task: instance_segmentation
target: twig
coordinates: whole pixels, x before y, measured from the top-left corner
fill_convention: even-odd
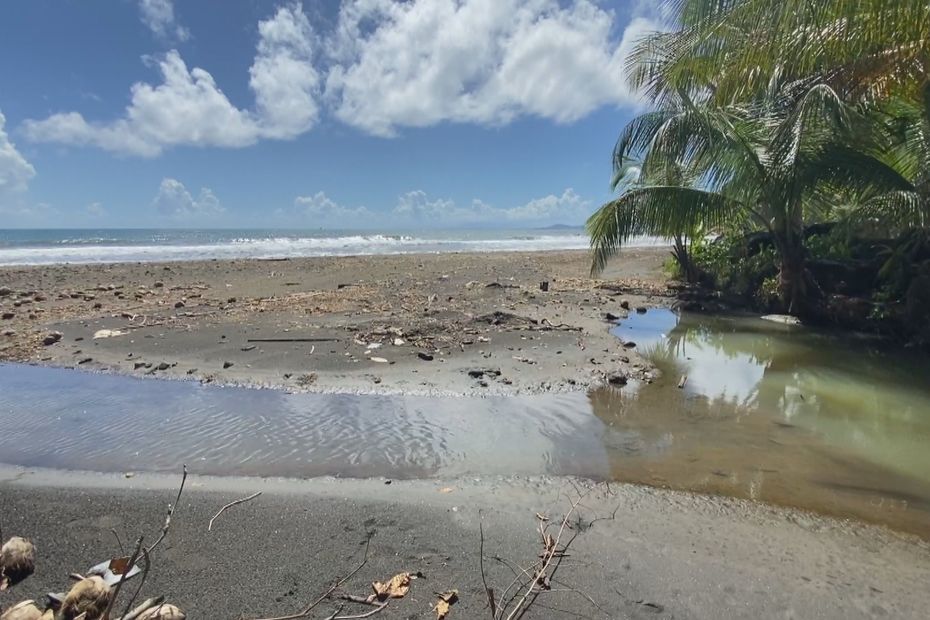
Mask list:
[[[109,614],[114,604],[127,577],[137,561],[143,546],[143,537],[140,536],[137,541],[135,549],[127,565],[122,572],[120,579],[117,583],[112,595],[109,599],[107,606],[101,617],[105,620],[109,620]]]
[[[249,496],[236,500],[225,505],[211,518],[208,527],[208,531],[212,531],[212,526],[215,520],[229,508],[233,506],[247,502],[261,495],[263,492],[257,492]]]
[[[303,610],[291,615],[265,618],[255,619],[258,620],[294,620],[307,617],[312,610],[322,602],[328,598],[332,593],[356,574],[367,564],[371,538],[370,534],[366,541],[364,556],[362,562],[353,570],[333,585],[321,596],[307,605]]]
[[[335,342],[339,340],[335,338],[306,337],[308,338],[259,338],[247,339],[246,342],[251,343],[306,343],[329,342]]]
[[[167,515],[159,538],[147,549],[148,553],[151,554],[154,550],[162,541],[166,536],[170,528],[172,515],[180,501],[181,496],[188,474],[186,463],[183,467],[182,481],[174,504],[169,504]]]
[[[479,547],[480,565],[480,572],[482,581],[488,601],[492,619],[496,619],[497,615],[497,611],[496,602],[493,590],[487,582],[484,564],[484,544],[483,521],[479,510],[479,525],[480,543]]]
[[[164,596],[159,596],[147,599],[131,611],[117,620],[134,620],[147,610],[162,604],[164,601]]]
[[[127,603],[124,609],[123,616],[124,617],[129,614],[129,611],[142,589],[147,579],[151,566],[150,557],[147,550],[143,546],[142,551],[143,558],[145,565],[139,584],[132,596]]]
[[[117,531],[113,528],[112,527],[110,531],[111,531],[115,537],[117,541],[120,551],[120,553],[124,555],[125,553],[124,548],[119,535]]]

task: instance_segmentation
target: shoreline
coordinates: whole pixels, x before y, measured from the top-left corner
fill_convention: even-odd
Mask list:
[[[656,369],[611,334],[605,316],[622,316],[636,308],[662,305],[669,298],[661,268],[666,251],[661,248],[630,248],[597,280],[588,278],[588,252],[572,251],[423,254],[311,258],[268,261],[260,259],[0,268],[0,280],[8,290],[0,299],[0,360],[59,367],[298,392],[447,396],[466,395],[505,395],[583,391],[602,385],[611,373],[650,380]],[[50,336],[59,340],[47,345],[42,341]]]
[[[450,617],[480,617],[488,612],[478,567],[479,521],[485,533],[485,553],[520,562],[538,553],[537,511],[558,521],[568,508],[567,496],[587,491],[571,562],[560,571],[561,579],[586,593],[601,609],[594,608],[574,592],[554,592],[530,617],[565,618],[577,615],[641,618],[724,617],[782,618],[788,615],[825,618],[918,617],[930,602],[930,596],[922,586],[930,576],[930,544],[883,528],[738,500],[620,484],[609,487],[574,478],[524,477],[407,481],[320,479],[307,480],[205,477],[190,475],[164,547],[154,556],[154,567],[145,589],[146,595],[164,594],[194,617],[250,617],[291,613],[326,589],[331,581],[359,563],[361,542],[373,532],[369,562],[345,591],[364,593],[371,583],[403,570],[425,573],[407,598],[392,603],[381,618],[429,617],[434,592],[457,587],[461,596]],[[0,606],[60,589],[69,571],[81,571],[117,551],[111,528],[125,539],[156,534],[177,491],[179,475],[139,474],[132,477],[0,466],[0,490],[5,532],[32,537],[39,550],[37,574],[0,596]],[[262,495],[223,514],[208,533],[207,521],[226,503],[259,491]],[[501,564],[486,560],[490,583],[504,585],[513,577]]]

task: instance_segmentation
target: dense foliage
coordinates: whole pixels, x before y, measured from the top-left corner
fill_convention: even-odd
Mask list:
[[[628,60],[628,78],[654,105],[623,128],[613,153],[617,198],[601,207],[588,221],[595,274],[632,235],[651,234],[677,239],[675,256],[689,280],[699,280],[702,266],[718,286],[736,288],[761,303],[803,315],[822,315],[834,295],[863,287],[834,263],[850,263],[857,278],[871,277],[867,291],[855,293],[876,302],[876,292],[905,305],[911,284],[930,271],[926,250],[930,220],[930,2],[918,0],[666,0],[672,30],[651,34],[641,40]],[[724,238],[719,248],[705,239],[710,233]],[[736,258],[748,259],[735,267]]]

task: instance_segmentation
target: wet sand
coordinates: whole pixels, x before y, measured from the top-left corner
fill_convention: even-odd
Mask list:
[[[662,264],[666,249],[627,249],[597,281],[588,277],[589,253],[581,252],[410,255],[326,258],[10,267],[0,269],[0,359],[130,374],[319,392],[432,394],[511,394],[587,390],[615,371],[640,378],[654,369],[610,334],[605,315],[624,316],[631,309],[668,303]],[[55,332],[62,338],[48,345],[43,341]],[[549,282],[549,291],[539,289],[542,281]]]
[[[485,530],[485,555],[527,564],[538,554],[537,511],[558,520],[568,508],[568,497],[589,484],[562,478],[497,478],[392,482],[380,480],[205,478],[191,476],[165,544],[156,552],[145,595],[164,594],[195,618],[238,618],[293,613],[358,564],[366,535],[373,534],[368,565],[343,587],[347,593],[367,594],[372,580],[382,580],[400,571],[422,571],[426,578],[414,582],[410,596],[391,603],[379,618],[431,618],[435,592],[458,588],[461,598],[449,618],[487,617],[479,567],[479,518]],[[553,592],[540,598],[530,618],[797,618],[921,618],[930,604],[930,546],[877,528],[737,500],[705,497],[628,485],[599,486],[585,498],[579,533]],[[70,571],[81,571],[118,551],[111,527],[126,541],[142,533],[151,541],[160,529],[167,503],[174,499],[179,476],[139,475],[135,478],[2,467],[0,471],[0,507],[5,533],[33,537],[39,549],[37,574],[0,596],[0,605],[60,589]],[[488,581],[500,592],[514,575],[500,563],[487,559]],[[264,493],[253,501],[228,509],[207,532],[208,521],[225,503],[260,490]],[[564,591],[569,585],[585,593],[598,607],[581,595]],[[323,606],[320,618],[334,608]]]

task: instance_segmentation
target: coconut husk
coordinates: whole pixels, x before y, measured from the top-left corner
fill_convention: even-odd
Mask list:
[[[104,579],[98,576],[91,576],[77,582],[66,595],[61,605],[60,614],[61,620],[77,620],[82,614],[86,614],[86,620],[98,620],[106,610],[112,592]]]
[[[52,620],[53,614],[50,610],[45,612],[40,609],[33,600],[25,600],[8,609],[0,615],[0,620]]]
[[[145,611],[139,616],[137,620],[186,620],[186,615],[177,607],[170,604],[162,604]]]
[[[24,579],[33,573],[35,568],[36,549],[32,542],[25,538],[13,537],[0,547],[0,592]]]

